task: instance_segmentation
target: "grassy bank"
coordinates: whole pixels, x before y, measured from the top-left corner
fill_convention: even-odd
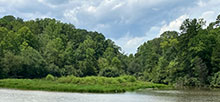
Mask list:
[[[72,76],[67,76],[69,77],[65,77],[57,78],[50,77],[43,79],[4,79],[0,80],[0,87],[3,88],[23,89],[26,90],[38,90],[53,91],[72,92],[83,92],[102,93],[113,93],[120,92],[131,91],[143,88],[165,88],[169,87],[167,85],[150,83],[151,82],[145,82],[136,80],[134,77],[130,76],[125,76],[113,78],[99,77],[85,77],[81,78]]]

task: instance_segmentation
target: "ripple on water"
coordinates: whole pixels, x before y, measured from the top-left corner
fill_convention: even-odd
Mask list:
[[[0,89],[0,102],[220,102],[220,91],[208,90],[148,90],[143,90],[135,92],[131,92],[116,94],[104,94],[84,93],[74,93],[56,92],[36,91],[26,91],[18,90],[4,89]]]

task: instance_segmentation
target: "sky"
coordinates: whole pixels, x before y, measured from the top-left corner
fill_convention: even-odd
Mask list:
[[[106,38],[113,40],[116,44],[122,48],[122,52],[126,54],[136,53],[138,47],[145,42],[154,38],[159,37],[161,33],[165,31],[172,30],[178,31],[181,24],[185,19],[190,18],[190,19],[197,18],[203,18],[206,20],[207,24],[215,20],[220,13],[220,0],[0,0],[0,17],[7,15],[11,15],[22,18],[25,20],[29,20],[39,18],[54,18],[63,22],[73,24],[76,28],[85,29],[92,31],[96,31],[104,34]]]

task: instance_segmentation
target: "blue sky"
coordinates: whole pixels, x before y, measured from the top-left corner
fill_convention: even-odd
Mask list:
[[[122,48],[122,52],[127,54],[136,52],[137,47],[147,41],[159,36],[163,32],[169,30],[178,30],[183,20],[187,18],[204,18],[208,23],[215,20],[215,19],[220,12],[220,0],[0,0],[0,17],[7,15],[12,15],[28,20],[38,18],[55,18],[63,22],[75,24],[76,28],[86,29],[90,31],[97,31],[102,33],[108,38],[112,39],[118,45]]]

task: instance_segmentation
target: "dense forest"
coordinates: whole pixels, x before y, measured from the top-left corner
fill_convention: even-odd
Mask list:
[[[119,47],[115,45],[113,41],[105,38],[102,34],[95,32],[91,32],[84,30],[80,29],[76,29],[72,24],[63,23],[54,19],[48,19],[50,18],[32,20],[28,21],[24,21],[20,18],[16,18],[12,16],[6,16],[0,19],[0,78],[39,78],[44,77],[48,74],[51,74],[55,76],[65,76],[69,75],[80,76],[94,76],[98,75],[103,76],[118,76],[122,74],[127,67],[124,60],[127,57],[119,52]]]
[[[152,82],[170,84],[189,86],[198,86],[211,85],[216,87],[220,85],[220,26],[220,14],[215,21],[211,23],[205,27],[206,22],[202,19],[186,19],[180,27],[181,34],[175,31],[167,31],[163,33],[160,37],[146,42],[138,48],[138,50],[135,56],[128,56],[132,61],[128,67],[128,71],[138,76],[143,76],[144,79]]]
[[[166,31],[158,38],[146,42],[138,48],[137,54],[132,54],[128,56],[120,52],[120,47],[114,44],[110,39],[106,39],[102,33],[88,31],[81,29],[76,29],[74,25],[65,23],[49,18],[24,21],[23,19],[8,15],[0,19],[0,78],[42,78],[49,74],[58,77],[72,75],[79,77],[88,76],[95,76],[116,77],[122,75],[133,75],[139,79],[157,83],[186,86],[198,86],[211,85],[216,87],[220,86],[220,14],[215,21],[206,26],[204,19],[186,19],[182,24],[180,28],[181,32],[179,33],[175,31]]]

